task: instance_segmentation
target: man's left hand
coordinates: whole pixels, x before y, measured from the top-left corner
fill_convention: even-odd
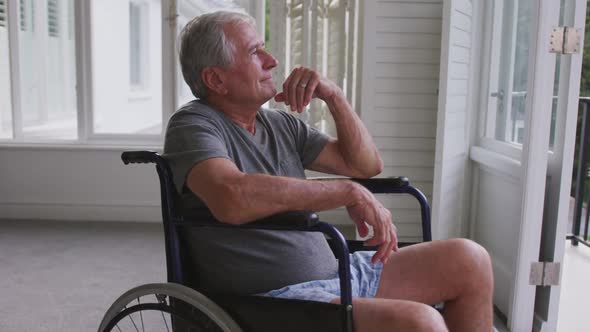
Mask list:
[[[291,110],[300,113],[304,111],[306,106],[310,103],[312,98],[318,98],[326,102],[338,95],[342,95],[342,90],[333,82],[321,76],[318,72],[306,67],[296,67],[283,84],[283,91],[279,93],[275,96],[275,101],[284,103],[290,106]]]

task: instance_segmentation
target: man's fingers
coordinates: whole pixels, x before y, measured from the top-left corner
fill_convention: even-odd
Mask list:
[[[363,220],[362,222],[358,223],[357,224],[357,230],[360,236],[362,237],[366,237],[369,233],[369,229],[367,225]]]
[[[387,253],[388,245],[386,242],[378,247],[378,249],[372,258],[372,263],[375,264],[379,261],[382,261],[383,263],[383,258]]]
[[[307,83],[307,87],[306,87],[304,96],[303,105],[306,106],[310,103],[314,93],[316,89],[320,82],[319,79],[319,74],[318,74],[314,72]]]
[[[315,88],[311,86],[312,75],[309,70],[306,70],[302,76],[297,84],[297,103],[299,106],[299,111],[302,112],[307,105],[305,98],[307,94],[312,94]]]
[[[311,69],[303,67],[296,67],[289,75],[283,84],[283,92],[274,97],[276,102],[283,102],[290,107],[291,111],[299,112],[299,113],[303,112],[306,106],[308,106],[313,98],[321,98],[319,89],[324,90],[322,83],[321,75],[317,72]]]
[[[292,111],[295,111],[301,113],[302,109],[302,105],[299,101],[300,96],[305,89],[302,85],[302,81],[304,74],[305,76],[306,69],[302,67],[298,67],[293,70],[290,76],[289,86],[288,88],[289,92],[289,96],[288,96]]]
[[[274,100],[277,102],[284,102],[285,100],[285,96],[284,92],[281,92],[276,95],[275,94]]]
[[[286,105],[291,106],[291,108],[293,108],[292,101],[292,96],[293,92],[291,86],[294,84],[291,84],[299,78],[297,78],[298,72],[298,68],[295,68],[289,75],[285,80],[283,83],[283,87],[284,101]]]
[[[395,227],[392,227],[392,249],[395,253],[396,252],[399,250],[398,243],[397,233]]]
[[[378,223],[374,225],[373,226],[373,237],[365,241],[365,245],[370,246],[379,246],[383,243],[388,241],[387,240],[388,234],[387,233],[383,231],[382,227]]]

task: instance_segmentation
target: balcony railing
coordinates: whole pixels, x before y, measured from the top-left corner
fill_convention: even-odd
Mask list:
[[[590,216],[590,195],[588,195],[585,212],[584,221],[584,227],[582,231],[582,218],[584,198],[585,194],[588,190],[586,184],[586,179],[590,178],[590,169],[587,167],[590,160],[590,151],[588,151],[590,147],[590,116],[589,111],[590,101],[590,97],[581,97],[579,103],[582,110],[582,115],[580,127],[580,131],[578,137],[578,158],[576,168],[575,191],[575,202],[574,215],[572,227],[572,233],[567,235],[566,238],[571,241],[572,245],[576,246],[580,243],[590,247],[588,232],[588,228]]]

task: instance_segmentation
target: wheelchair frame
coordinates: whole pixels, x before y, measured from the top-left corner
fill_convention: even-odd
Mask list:
[[[245,304],[239,304],[246,297],[262,306],[266,299],[271,299],[274,305],[279,304],[288,307],[310,303],[314,307],[339,306],[338,314],[342,319],[342,325],[345,331],[352,331],[352,301],[349,258],[349,246],[353,249],[370,249],[363,246],[361,241],[346,241],[343,235],[333,226],[327,223],[320,221],[318,215],[310,211],[292,211],[271,216],[258,221],[238,226],[223,224],[217,221],[208,210],[190,211],[183,211],[180,200],[172,181],[172,174],[167,161],[156,152],[148,151],[129,151],[122,153],[121,159],[125,164],[136,163],[155,163],[160,182],[163,221],[165,237],[165,244],[168,282],[184,285],[189,284],[183,266],[183,261],[180,234],[182,227],[200,227],[204,226],[265,229],[280,230],[292,230],[316,232],[322,232],[330,237],[330,244],[338,261],[338,269],[341,291],[341,304],[337,305],[308,301],[265,298],[258,296],[212,296],[226,305],[220,305],[229,312],[231,316],[237,315],[243,323],[246,313],[253,314],[251,307]],[[410,184],[406,177],[394,177],[396,178],[351,179],[366,187],[370,191],[376,194],[409,194],[416,198],[420,205],[422,221],[422,235],[423,241],[431,241],[430,208],[424,194]],[[252,330],[260,331],[265,329],[257,325]],[[411,243],[400,243],[400,248]],[[232,304],[237,303],[238,309],[232,308]]]

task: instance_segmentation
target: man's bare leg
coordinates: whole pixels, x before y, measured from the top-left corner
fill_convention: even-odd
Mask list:
[[[380,298],[413,301],[428,304],[433,304],[445,302],[443,317],[450,331],[467,331],[471,332],[482,331],[488,332],[492,330],[492,314],[493,278],[490,258],[485,249],[474,242],[463,239],[443,240],[409,246],[391,254],[390,259],[384,267],[376,297]]]
[[[386,332],[390,331],[394,332],[398,331],[411,332],[449,332],[442,317],[436,310],[429,306],[421,303],[402,300],[398,300],[374,298],[353,298],[353,323],[355,332]],[[339,299],[334,299],[332,303],[340,303]]]

